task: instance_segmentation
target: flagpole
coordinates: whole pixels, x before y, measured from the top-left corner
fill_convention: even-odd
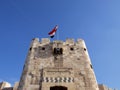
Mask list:
[[[59,40],[59,30],[57,30],[57,40]]]
[[[59,30],[57,30],[56,34],[57,32],[57,40],[59,40]]]

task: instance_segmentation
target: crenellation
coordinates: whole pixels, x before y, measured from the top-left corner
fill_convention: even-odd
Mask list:
[[[40,44],[49,44],[50,42],[50,38],[42,38]]]
[[[65,43],[61,40],[55,40],[51,43],[55,44],[59,43],[57,44],[61,44]]]
[[[66,44],[69,45],[74,45],[75,43],[74,39],[70,38],[72,39],[69,38],[67,39],[66,40]]]
[[[38,43],[39,45],[39,38],[34,38],[31,43],[30,47],[33,48],[37,46]]]

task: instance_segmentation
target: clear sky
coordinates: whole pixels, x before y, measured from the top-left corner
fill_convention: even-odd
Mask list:
[[[40,38],[44,38],[48,37],[48,33],[56,24],[59,25],[58,31],[59,33],[59,39],[65,41],[66,38],[73,38],[76,40],[77,38],[81,38],[85,40],[94,69],[98,83],[107,85],[108,86],[112,88],[117,88],[120,90],[120,0],[0,0],[0,81],[7,81],[13,84],[15,83],[13,82],[19,81],[22,71],[22,70],[25,60],[29,47],[32,38],[36,37]],[[53,40],[54,40],[58,37],[55,36]]]

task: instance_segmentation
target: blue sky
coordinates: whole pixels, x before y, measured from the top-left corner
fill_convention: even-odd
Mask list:
[[[76,40],[77,38],[81,38],[85,40],[89,53],[94,69],[98,83],[102,83],[110,87],[115,88],[113,87],[120,89],[120,77],[119,79],[120,73],[120,69],[119,71],[120,65],[120,11],[120,1],[118,0],[0,0],[0,81],[7,81],[13,84],[15,83],[13,82],[19,81],[22,71],[22,67],[23,67],[28,50],[31,40],[36,37],[40,38],[44,38],[48,37],[48,33],[56,24],[60,26],[58,30],[59,34],[59,39],[65,41],[66,38],[73,38]],[[57,39],[56,35],[53,40]]]

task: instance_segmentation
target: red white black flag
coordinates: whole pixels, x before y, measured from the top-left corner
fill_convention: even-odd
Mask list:
[[[53,38],[58,28],[58,25],[57,25],[52,29],[53,30],[49,32],[48,35],[52,38]]]

